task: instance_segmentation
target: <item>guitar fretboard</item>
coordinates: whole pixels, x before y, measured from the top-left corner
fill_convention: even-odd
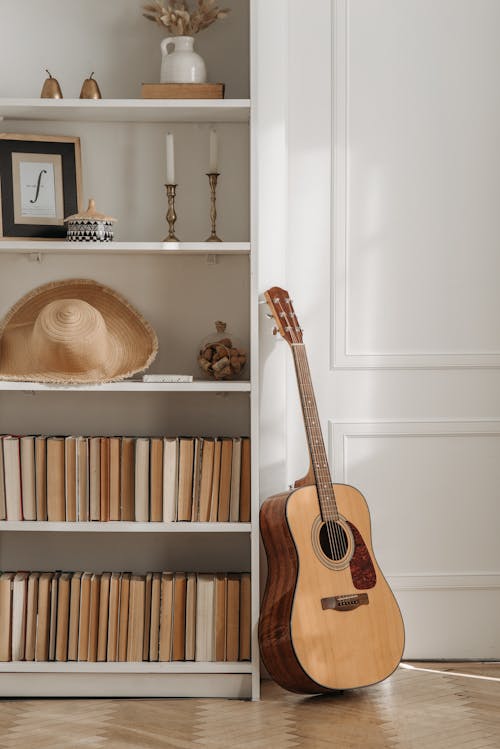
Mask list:
[[[322,516],[324,521],[331,521],[338,520],[339,515],[332,485],[332,481],[317,408],[305,347],[303,343],[292,343],[292,347],[305,426],[306,433]]]

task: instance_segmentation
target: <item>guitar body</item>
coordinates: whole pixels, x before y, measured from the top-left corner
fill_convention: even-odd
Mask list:
[[[332,484],[339,516],[336,522],[324,523],[321,519],[316,485],[303,486],[288,493],[269,498],[261,508],[260,525],[268,562],[268,574],[259,623],[259,639],[262,659],[272,678],[283,687],[293,692],[314,693],[355,688],[377,683],[391,674],[400,662],[404,645],[404,628],[400,611],[393,594],[378,566],[372,550],[369,512],[365,500],[359,491],[348,485]]]

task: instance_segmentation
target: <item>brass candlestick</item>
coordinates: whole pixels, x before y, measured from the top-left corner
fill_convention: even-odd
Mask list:
[[[222,240],[218,236],[216,232],[216,220],[217,216],[216,207],[216,191],[218,176],[221,174],[218,172],[207,173],[209,181],[211,196],[211,206],[210,211],[211,227],[211,235],[204,241],[211,242],[221,242]]]
[[[166,242],[177,242],[179,241],[174,232],[174,227],[177,217],[175,210],[175,204],[176,184],[165,184],[167,195],[168,207],[166,215],[167,223],[168,221],[169,231],[168,236],[162,241]]]

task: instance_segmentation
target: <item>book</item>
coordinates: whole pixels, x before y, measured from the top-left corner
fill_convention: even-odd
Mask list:
[[[106,661],[113,662],[117,661],[118,655],[118,638],[119,616],[119,610],[120,578],[120,574],[116,572],[112,572],[110,580],[109,601],[108,632],[107,649],[107,654]]]
[[[177,518],[178,471],[178,438],[164,438],[163,443],[163,518],[164,522],[174,522]]]
[[[175,374],[146,374],[142,376],[142,381],[146,383],[188,383],[193,382],[193,375]]]
[[[101,506],[100,497],[101,485],[100,472],[101,468],[100,449],[100,437],[89,437],[89,521],[100,521]]]
[[[231,478],[232,460],[233,444],[231,438],[223,438],[221,449],[221,460],[219,486],[219,492],[218,513],[217,520],[220,522],[226,522],[229,520],[231,487]]]
[[[195,656],[196,621],[197,609],[196,611],[197,589],[197,579],[195,573],[190,572],[186,574],[186,625],[185,648],[185,661],[195,661]]]
[[[58,581],[57,606],[56,642],[55,653],[55,661],[68,661],[68,643],[69,627],[70,605],[71,573],[65,572],[60,574]]]
[[[149,660],[155,662],[159,660],[159,646],[160,624],[161,585],[161,575],[158,571],[152,574],[151,601],[150,635],[149,642]]]
[[[121,448],[121,441],[119,437],[109,437],[109,521],[120,521],[120,504],[121,500],[120,491],[121,465],[120,466]]]
[[[186,623],[186,594],[187,582],[185,573],[176,572],[174,575],[173,586],[173,621],[172,644],[172,661],[181,661],[185,659]]]
[[[7,516],[6,515],[5,488],[4,473],[3,446],[3,439],[0,435],[0,520],[5,520]]]
[[[117,661],[123,662],[127,660],[128,625],[129,613],[130,583],[131,573],[122,573],[120,580],[119,603],[118,643]]]
[[[212,489],[210,504],[209,522],[216,522],[218,518],[219,498],[220,469],[221,467],[221,457],[222,443],[220,439],[216,439],[214,443],[214,461],[213,466]]]
[[[24,656],[26,661],[34,661],[35,657],[36,635],[38,604],[38,582],[40,573],[36,572],[31,572],[28,578],[27,591],[26,624],[26,633],[25,652]]]
[[[131,437],[124,437],[121,440],[121,460],[120,483],[121,490],[120,519],[123,521],[133,521],[135,518],[135,500],[134,496],[135,476],[135,440]]]
[[[77,447],[77,441],[75,436],[67,436],[65,439],[65,483],[66,521],[75,522],[77,518],[77,457],[76,453]]]
[[[7,520],[14,521],[18,521],[22,520],[21,480],[20,451],[19,438],[11,435],[5,435],[2,440],[3,446],[4,488],[5,493],[6,513]]]
[[[214,459],[215,441],[206,437],[203,441],[203,446],[201,462],[199,498],[199,507],[198,520],[201,522],[208,522],[210,518],[210,507],[212,495],[212,487],[214,467]]]
[[[161,572],[160,608],[159,648],[159,661],[168,661],[172,660],[172,643],[173,621],[173,573],[169,572]]]
[[[54,662],[56,655],[57,616],[58,600],[58,584],[60,573],[56,571],[52,576],[50,584],[50,608],[49,631],[49,647],[48,660]]]
[[[240,500],[240,489],[241,467],[241,438],[233,438],[232,445],[231,481],[230,488],[230,496],[229,519],[230,522],[239,522]]]
[[[71,577],[70,590],[70,603],[69,614],[68,637],[68,661],[78,661],[78,641],[79,629],[80,607],[81,580],[82,572],[74,572]]]
[[[46,442],[47,450],[47,516],[49,521],[65,521],[66,517],[65,484],[65,442],[64,437],[48,437]]]
[[[143,83],[141,87],[141,98],[152,99],[220,99],[224,98],[224,89],[225,87],[223,83]]]
[[[21,484],[22,490],[22,515],[24,520],[36,520],[36,501],[35,478],[35,438],[32,436],[21,436],[20,441]]]
[[[109,466],[110,462],[109,445],[109,437],[101,437],[100,440],[100,521],[105,522],[109,521],[110,513],[110,483]]]
[[[25,657],[26,621],[27,603],[27,581],[29,572],[18,572],[14,574],[12,585],[12,619],[11,626],[12,630],[11,657],[11,661],[23,661]]]
[[[214,657],[215,661],[226,661],[226,630],[227,608],[227,575],[218,572],[215,577],[214,606]]]
[[[136,575],[131,575],[130,582],[129,605],[127,644],[127,661],[132,662],[142,661],[143,654],[144,634],[145,602],[145,581],[144,577]]]
[[[91,587],[91,582],[92,574],[89,572],[83,572],[81,576],[80,589],[79,623],[78,638],[78,661],[88,661],[89,639],[90,609]]]
[[[35,661],[47,661],[49,656],[50,609],[51,591],[52,573],[48,572],[40,573],[38,584],[38,594],[37,615],[36,634],[35,657]]]
[[[77,519],[82,522],[89,522],[89,439],[81,436],[77,438],[77,447],[76,451],[77,461]]]
[[[12,647],[12,622],[11,618],[12,610],[12,593],[14,573],[9,572],[0,573],[0,662],[11,661]]]
[[[209,662],[215,660],[214,612],[215,577],[213,574],[199,573],[197,577],[196,625],[196,636],[195,661]]]
[[[240,482],[240,505],[239,520],[242,522],[250,522],[251,516],[251,458],[250,439],[244,436],[241,440],[241,459]]]
[[[142,660],[146,661],[149,660],[150,639],[151,617],[152,580],[152,573],[147,573],[145,579],[145,592],[144,615],[143,649]]]
[[[194,461],[194,438],[186,437],[179,437],[179,469],[178,492],[178,500],[177,521],[190,521],[192,512],[193,471]]]
[[[228,574],[227,579],[227,606],[226,629],[226,661],[238,661],[239,657],[239,636],[240,594],[240,583],[239,576],[235,574]]]
[[[150,442],[150,521],[155,522],[161,522],[163,519],[163,438],[159,438],[153,437]]]
[[[43,436],[36,436],[35,441],[35,484],[36,506],[36,517],[38,521],[47,521],[47,469],[46,446],[46,438]]]
[[[150,442],[148,438],[138,437],[135,444],[135,484],[134,488],[135,502],[135,521],[149,522],[149,466]]]
[[[88,661],[93,662],[97,661],[98,638],[99,628],[100,598],[100,575],[92,573],[90,581],[90,601],[89,618],[88,641]]]
[[[111,572],[102,572],[100,579],[99,608],[98,625],[97,662],[107,661],[108,632],[109,612],[109,601],[111,576]]]
[[[249,573],[241,573],[240,578],[240,611],[239,634],[239,660],[250,660],[251,656],[251,581]]]
[[[193,475],[191,509],[191,521],[196,522],[199,517],[199,498],[201,474],[201,463],[204,440],[201,436],[194,439]]]

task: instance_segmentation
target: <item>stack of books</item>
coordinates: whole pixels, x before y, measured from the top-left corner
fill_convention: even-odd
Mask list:
[[[208,573],[156,572],[140,575],[124,572],[5,572],[0,575],[0,661],[92,661],[97,662],[136,661],[249,661],[251,653],[251,593],[249,573]]]
[[[0,520],[77,521],[123,521],[162,522],[185,521],[210,522],[250,522],[250,441],[248,437],[182,437],[70,436],[22,436],[2,435],[0,439]]]

